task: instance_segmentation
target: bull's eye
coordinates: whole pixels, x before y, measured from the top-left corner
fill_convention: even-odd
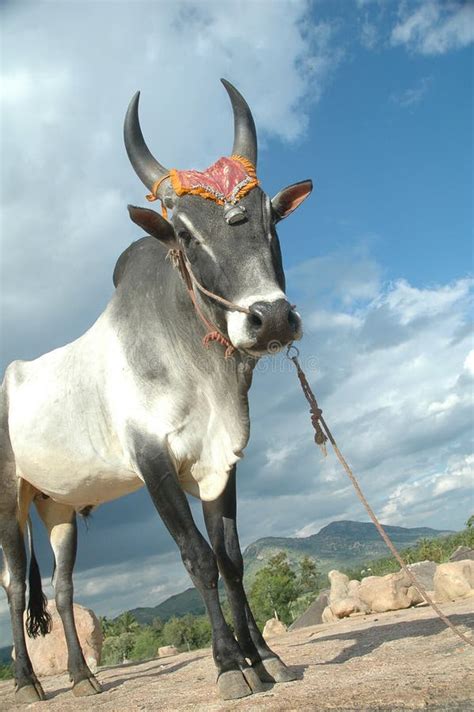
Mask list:
[[[178,232],[178,237],[183,243],[185,247],[187,247],[193,243],[198,243],[199,241],[188,231],[184,229],[180,229]]]

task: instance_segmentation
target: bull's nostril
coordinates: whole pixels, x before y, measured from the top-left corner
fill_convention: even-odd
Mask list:
[[[251,313],[249,316],[249,320],[252,325],[257,327],[261,327],[263,323],[262,319],[259,315],[255,313]]]
[[[296,313],[292,310],[290,310],[288,314],[288,322],[295,332],[296,331],[299,325],[299,319]]]

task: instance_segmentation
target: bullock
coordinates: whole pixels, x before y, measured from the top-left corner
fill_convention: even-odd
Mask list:
[[[56,563],[53,579],[56,605],[64,627],[73,693],[82,697],[102,690],[83,657],[74,622],[72,576],[76,552],[76,515],[145,486],[157,510],[179,548],[183,563],[204,601],[212,626],[212,648],[219,692],[224,699],[238,698],[263,690],[262,682],[293,681],[294,675],[264,641],[252,615],[243,586],[243,563],[236,525],[236,465],[249,438],[248,393],[257,359],[302,337],[301,318],[285,296],[285,281],[276,226],[308,196],[313,186],[309,180],[290,185],[271,199],[262,191],[256,174],[257,144],[254,120],[245,99],[229,82],[222,80],[234,108],[234,142],[231,156],[223,157],[203,172],[167,170],[148,150],[138,120],[139,92],[130,103],[124,123],[125,146],[133,168],[150,192],[148,197],[162,202],[162,214],[147,208],[129,206],[130,219],[148,234],[130,245],[119,258],[114,271],[115,292],[105,309],[85,335],[32,361],[15,361],[7,368],[0,395],[0,540],[4,559],[2,581],[8,598],[15,650],[16,700],[27,703],[45,699],[26,648],[23,618],[26,609],[26,631],[31,636],[48,633],[50,622],[33,547],[29,510],[33,503],[48,532]],[[201,499],[210,546],[193,521],[187,494]],[[222,613],[217,587],[219,572],[225,585],[234,623],[233,633]],[[26,607],[27,554],[24,543],[27,532],[30,544],[29,601]]]

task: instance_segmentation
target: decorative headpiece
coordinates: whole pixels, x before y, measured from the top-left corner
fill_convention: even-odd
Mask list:
[[[173,207],[176,197],[186,194],[198,195],[224,206],[223,215],[228,224],[235,224],[245,219],[245,207],[238,205],[238,201],[259,183],[256,175],[257,153],[257,140],[255,126],[250,109],[243,97],[231,83],[221,80],[229,95],[234,113],[234,142],[231,156],[221,158],[204,171],[168,169],[156,160],[147,147],[139,123],[138,114],[139,92],[132,98],[125,118],[124,129],[124,136],[127,153],[138,176],[151,192],[147,197],[149,201],[161,199],[163,216],[167,218],[167,208]]]
[[[211,200],[224,207],[224,217],[229,224],[235,224],[245,219],[245,208],[238,205],[238,201],[252,189],[259,184],[254,165],[245,157],[236,155],[229,157],[222,157],[203,171],[171,169],[169,173],[154,183],[150,194],[146,196],[147,200],[152,201],[160,198],[158,191],[161,184],[165,178],[170,178],[173,189],[178,197],[186,194],[195,195]]]

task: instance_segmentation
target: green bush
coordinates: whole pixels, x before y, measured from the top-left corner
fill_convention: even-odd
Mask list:
[[[13,678],[14,674],[13,669],[13,665],[11,664],[0,664],[0,680],[4,680],[8,679]]]
[[[174,617],[167,621],[163,628],[163,637],[165,645],[172,645],[176,647],[180,650],[190,650],[210,646],[212,631],[210,622],[207,616],[196,616],[188,614],[179,618]]]
[[[101,661],[102,665],[110,665],[119,664],[126,660],[130,659],[131,653],[133,649],[135,640],[135,633],[131,632],[123,632],[123,633],[105,638],[102,650]]]
[[[258,625],[262,629],[268,619],[276,617],[288,626],[306,610],[322,588],[327,584],[327,577],[322,575],[317,568],[317,563],[313,558],[305,556],[298,561],[296,572],[292,567],[286,553],[280,552],[271,558],[266,566],[257,572],[249,596],[249,602]]]
[[[129,658],[133,660],[143,660],[156,657],[158,649],[163,641],[162,636],[150,626],[143,626],[136,634],[134,638],[133,646],[130,652]]]

